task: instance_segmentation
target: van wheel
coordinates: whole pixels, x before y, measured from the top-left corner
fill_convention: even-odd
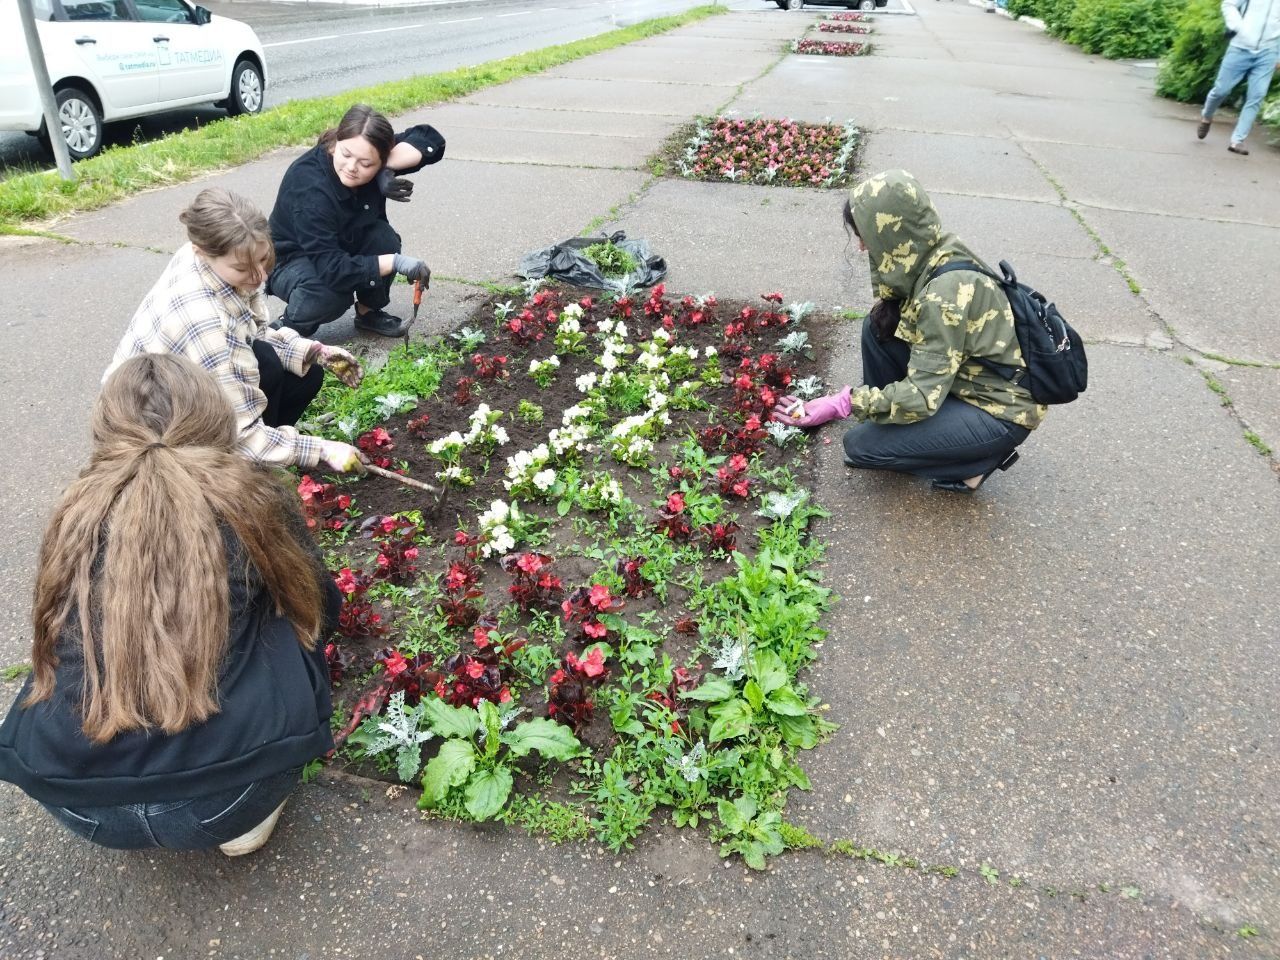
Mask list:
[[[874,12],[876,9],[876,5],[875,0],[861,0],[858,4],[858,10],[865,12]]]
[[[258,113],[262,110],[264,98],[264,87],[261,73],[255,64],[248,60],[242,60],[237,62],[233,71],[229,96],[227,102],[227,113],[232,116]]]
[[[786,9],[791,10],[803,10],[805,0],[786,0]]]
[[[72,160],[81,160],[95,155],[100,151],[103,141],[103,123],[101,114],[93,98],[78,88],[70,87],[57,91],[56,102],[61,129]],[[36,136],[47,151],[52,153],[52,144],[46,127]]]

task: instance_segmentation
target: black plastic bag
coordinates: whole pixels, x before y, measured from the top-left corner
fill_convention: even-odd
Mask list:
[[[631,288],[652,286],[662,280],[668,270],[663,257],[651,255],[647,240],[627,240],[624,232],[620,231],[608,237],[575,237],[553,246],[527,254],[521,262],[518,274],[527,279],[548,277],[576,286],[621,291]],[[583,252],[588,247],[607,241],[632,255],[639,267],[622,277],[606,277],[596,263],[586,257]]]

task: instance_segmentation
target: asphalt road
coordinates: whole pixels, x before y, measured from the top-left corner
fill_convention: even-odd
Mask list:
[[[227,0],[209,0],[206,4],[214,13],[250,23],[264,44],[267,59],[268,81],[266,101],[268,107],[296,99],[335,94],[357,87],[471,65],[590,36],[699,5],[702,0],[434,0],[414,6],[387,8]],[[149,139],[223,118],[225,112],[210,105],[107,125],[107,144],[124,144],[136,139]],[[52,158],[28,135],[0,133],[0,177],[7,168],[52,167]],[[758,10],[763,0],[735,0],[730,7]]]

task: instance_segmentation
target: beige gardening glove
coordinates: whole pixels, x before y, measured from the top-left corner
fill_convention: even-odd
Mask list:
[[[321,440],[321,460],[333,470],[341,473],[354,472],[364,473],[364,464],[362,456],[358,449],[350,445],[336,441]]]
[[[340,347],[320,344],[315,356],[314,361],[337,377],[343,384],[353,389],[359,386],[364,374],[362,367],[353,355]]]

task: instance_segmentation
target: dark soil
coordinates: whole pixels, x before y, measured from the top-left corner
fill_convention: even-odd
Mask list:
[[[609,306],[596,303],[581,320],[589,348],[585,356],[555,350],[553,325],[541,341],[528,346],[516,345],[494,321],[494,304],[507,298],[493,297],[480,304],[462,325],[489,331],[489,340],[477,349],[486,357],[506,356],[506,378],[477,382],[465,403],[457,400],[458,379],[477,375],[470,359],[446,375],[438,394],[382,424],[396,445],[387,455],[408,476],[436,485],[440,462],[426,452],[426,441],[414,436],[407,424],[428,415],[427,440],[469,430],[469,416],[481,402],[505,413],[500,422],[510,437],[489,459],[469,450],[462,458],[477,482],[468,489],[447,489],[440,498],[373,475],[340,486],[353,497],[352,518],[343,536],[327,532],[321,538],[334,564],[373,573],[378,549],[373,541],[359,535],[360,526],[373,516],[420,511],[420,551],[409,586],[440,581],[452,562],[464,560],[467,550],[454,542],[457,530],[477,533],[477,516],[494,500],[512,501],[504,483],[507,456],[545,442],[551,429],[560,425],[562,411],[582,400],[574,379],[587,372],[600,372],[594,321],[608,317]],[[733,410],[735,389],[729,381],[738,361],[721,355],[722,384],[701,390],[707,410],[671,411],[672,424],[654,450],[653,467],[663,472],[660,482],[650,470],[619,465],[603,448],[583,458],[582,470],[609,471],[652,521],[669,493],[679,490],[679,482],[666,478],[667,467],[680,465],[679,446],[689,435],[716,422],[735,429],[742,419]],[[561,519],[553,502],[520,498],[521,513],[542,517],[550,523],[545,541],[534,548],[518,543],[516,553],[531,549],[554,558],[550,570],[563,581],[564,596],[600,575],[601,560],[582,553],[592,548],[571,522],[575,516],[598,522],[603,549],[609,550],[607,528],[598,515],[574,511]],[[374,605],[390,629],[382,636],[363,639],[335,638],[349,662],[334,692],[335,712],[346,727],[354,705],[384,679],[380,655],[403,644],[408,610],[380,602]],[[685,590],[670,583],[665,596],[626,597],[622,614],[633,624],[646,612],[657,615],[648,628],[666,634],[662,650],[676,664],[692,664],[699,636],[670,629],[688,610]],[[510,605],[507,591],[514,579],[492,558],[480,561],[484,616],[493,624],[504,606],[501,633],[524,632],[533,616]],[[673,329],[675,345],[721,349],[725,342],[724,327],[745,309],[766,310],[772,306],[763,300],[755,303],[721,302],[713,309],[714,321]],[[751,476],[785,463],[805,486],[812,462],[807,444],[778,447],[766,439],[752,462]],[[548,715],[546,679],[521,677],[504,665],[501,680],[511,686],[527,717]],[[735,539],[740,550],[753,552],[756,531],[769,521],[754,514],[760,504],[754,493],[746,499],[725,498],[729,516],[742,526]],[[575,732],[597,756],[610,752],[616,737],[606,711],[600,710]],[[562,361],[555,382],[541,389],[527,373],[530,361],[556,353]],[[647,341],[659,322],[642,314],[643,297],[637,297],[633,316],[626,320],[631,344]],[[802,322],[814,352],[825,349],[831,318],[812,313]],[[704,574],[707,584],[733,572],[731,558],[704,551]],[[777,340],[796,327],[770,328],[749,340],[752,355],[773,351]],[[581,653],[593,642],[567,624],[568,639],[558,654]],[[514,415],[521,399],[543,407],[543,421],[532,425]],[[788,357],[798,379],[817,372],[812,356]],[[458,651],[478,653],[470,628],[455,630]],[[392,781],[396,777],[366,761],[356,765],[354,771]],[[446,651],[438,652],[431,679],[442,673]],[[699,478],[711,491],[720,489],[714,475]],[[436,610],[421,610],[419,616],[444,621]],[[583,295],[581,290],[564,290],[567,303]]]

